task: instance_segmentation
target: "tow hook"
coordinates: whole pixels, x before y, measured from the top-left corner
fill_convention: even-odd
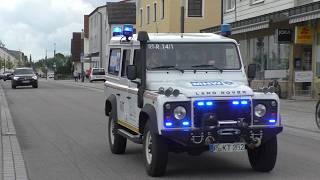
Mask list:
[[[202,131],[201,135],[194,135],[192,132],[191,137],[191,141],[195,144],[201,144],[203,142],[204,138],[204,134]]]
[[[251,131],[250,133],[251,133],[250,137],[251,139],[251,143],[249,144],[248,145],[249,148],[252,149],[259,147],[261,144],[263,136],[263,132],[261,130],[259,133],[255,133]]]

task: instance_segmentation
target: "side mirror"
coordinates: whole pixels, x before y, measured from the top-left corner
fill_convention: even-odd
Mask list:
[[[256,74],[256,64],[249,64],[247,72],[247,77],[250,79],[254,79]]]
[[[137,77],[136,70],[136,66],[134,65],[128,65],[127,68],[127,76],[129,80],[135,80]]]

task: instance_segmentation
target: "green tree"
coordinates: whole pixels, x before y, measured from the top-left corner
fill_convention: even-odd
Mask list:
[[[13,69],[14,65],[11,61],[6,61],[6,68],[9,69]]]

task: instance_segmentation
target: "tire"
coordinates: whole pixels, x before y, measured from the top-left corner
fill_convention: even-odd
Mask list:
[[[319,129],[320,129],[320,101],[318,101],[316,106],[315,119],[316,124]]]
[[[249,149],[247,150],[250,163],[253,170],[260,172],[268,172],[272,170],[273,170],[274,167],[276,162],[277,156],[277,137],[275,136],[257,148],[253,149]]]
[[[127,139],[116,133],[116,129],[117,130],[115,122],[113,118],[111,113],[109,117],[108,128],[108,137],[109,145],[110,149],[113,154],[124,154],[126,149]]]
[[[31,86],[34,88],[38,88],[38,84],[35,84]]]
[[[16,85],[12,85],[12,89],[16,89]]]
[[[167,162],[168,158],[168,145],[163,137],[150,131],[150,125],[148,121],[145,127],[143,141],[143,153],[146,170],[149,176],[155,177],[159,177],[164,175],[166,171]]]

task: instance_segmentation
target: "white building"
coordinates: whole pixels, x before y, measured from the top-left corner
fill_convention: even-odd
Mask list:
[[[0,66],[0,72],[2,72],[4,71],[4,67],[5,67],[7,71],[8,70],[7,63],[10,62],[13,66],[14,68],[20,60],[21,61],[22,61],[23,55],[23,53],[19,51],[17,51],[9,50],[3,47],[0,47],[0,58],[3,62],[4,61]],[[5,66],[6,63],[6,68]]]
[[[98,7],[91,13],[89,15],[89,53],[88,57],[90,57],[91,61],[91,65],[94,67],[100,67],[105,68],[107,59],[107,47],[113,34],[114,27],[121,27],[125,24],[134,24],[135,26],[136,16],[135,18],[136,13],[135,2],[123,1],[121,2],[111,3],[107,3],[106,5]]]
[[[240,44],[241,53],[246,65],[253,63],[257,65],[257,75],[253,85],[256,86],[266,86],[273,79],[279,79],[283,97],[293,98],[299,96],[304,96],[315,97],[320,91],[320,22],[320,0],[223,0],[223,22],[231,25],[232,29],[232,33],[231,37],[237,39]],[[221,27],[214,27],[202,30],[202,32],[219,32]]]

